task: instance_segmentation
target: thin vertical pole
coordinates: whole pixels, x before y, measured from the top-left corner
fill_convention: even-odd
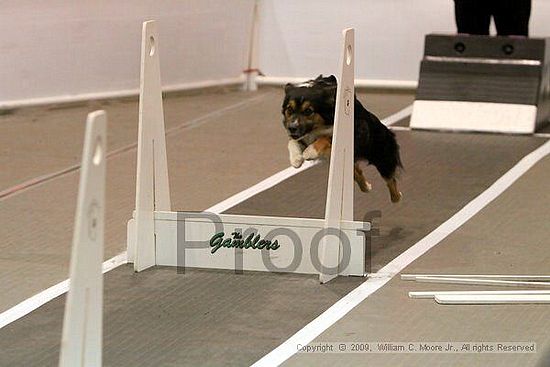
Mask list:
[[[106,115],[104,111],[96,111],[88,114],[81,169],[70,266],[70,286],[65,307],[59,366],[66,367],[101,366],[102,360],[102,328],[103,282],[102,269],[104,246],[105,175],[106,129]]]
[[[135,222],[136,226],[135,243],[135,248],[128,247],[128,258],[134,260],[134,271],[141,271],[156,264],[154,226],[154,211],[171,211],[167,161],[165,131],[160,74],[159,47],[158,33],[154,21],[143,22],[142,37],[139,117],[138,147],[136,189],[136,203]]]
[[[343,31],[343,46],[340,57],[340,69],[338,77],[338,82],[332,144],[325,216],[325,229],[335,229],[340,230],[342,220],[353,221],[353,181],[354,137],[354,30],[350,28]],[[323,239],[320,245],[321,259],[324,268],[320,275],[320,282],[325,283],[336,277],[339,271],[338,266],[340,259],[340,239],[334,238],[334,235],[327,234]]]

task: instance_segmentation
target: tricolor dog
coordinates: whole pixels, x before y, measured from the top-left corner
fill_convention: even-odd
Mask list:
[[[289,135],[288,147],[291,165],[297,168],[301,166],[304,160],[326,159],[330,157],[332,133],[334,121],[337,81],[334,76],[325,77],[321,75],[317,78],[300,84],[286,84],[285,89],[285,96],[282,107],[283,123]],[[394,133],[381,123],[377,117],[365,109],[355,96],[354,109],[354,178],[362,192],[369,192],[373,188],[365,178],[358,163],[363,160],[375,166],[387,184],[392,202],[398,202],[403,194],[398,190],[396,177],[399,169],[402,165],[398,145]]]

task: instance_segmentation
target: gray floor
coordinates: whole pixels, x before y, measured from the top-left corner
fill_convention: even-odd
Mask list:
[[[549,134],[550,132],[550,123],[547,123],[537,130],[537,133],[544,133]]]
[[[276,117],[265,122],[260,131],[273,138],[261,144],[252,140],[251,144],[234,146],[233,151],[238,160],[229,161],[224,143],[227,137],[237,139],[239,131],[250,132],[256,120],[247,116],[262,110],[277,111],[278,94],[274,91],[263,91],[256,95],[234,92],[168,98],[165,104],[167,113],[167,128],[170,133],[167,139],[172,203],[175,209],[202,210],[278,171],[287,167],[285,136]],[[75,170],[15,195],[0,199],[0,302],[0,311],[7,309],[40,291],[67,278],[79,173]],[[81,153],[85,118],[89,106],[77,106],[55,111],[52,118],[48,109],[43,112],[47,118],[31,126],[24,117],[30,112],[24,110],[0,122],[0,130],[14,138],[8,142],[8,137],[1,135],[11,153],[3,159],[13,176],[6,174],[2,184],[6,187],[13,184],[15,179],[26,179],[31,175],[39,175],[77,163]],[[135,204],[136,149],[134,148],[109,157],[107,161],[106,216],[106,235],[105,258],[111,258],[126,249],[126,222],[130,217]],[[133,101],[117,101],[105,106],[109,119],[109,153],[134,144],[137,138],[137,103]],[[32,144],[32,140],[45,134],[56,138],[37,150],[23,150]],[[41,159],[33,160],[32,156],[49,156],[50,164],[44,167]],[[254,166],[257,159],[269,162],[245,173],[247,167]],[[225,108],[223,115],[210,113]],[[221,149],[212,149],[210,144],[221,145]],[[213,109],[210,105],[215,101],[220,103]],[[18,160],[26,161],[20,166]]]
[[[223,271],[190,270],[178,275],[174,269],[157,267],[135,275],[130,266],[122,266],[105,275],[105,339],[104,364],[108,366],[248,365],[254,362],[285,340],[364,280],[360,278],[341,278],[321,287],[313,276],[254,273],[239,275]],[[357,219],[374,218],[375,230],[371,239],[373,271],[378,269],[424,236],[484,190],[526,154],[546,141],[535,137],[398,131],[405,167],[400,182],[404,197],[403,203],[391,204],[385,185],[372,168],[366,170],[375,190],[368,195],[355,191],[355,215]],[[284,135],[279,125],[280,90],[262,89],[257,100],[219,115],[206,115],[194,130],[185,130],[176,123],[168,141],[173,209],[200,210],[288,166]],[[65,278],[73,216],[65,213],[74,206],[77,175],[68,176],[6,199],[0,209],[1,220],[10,231],[0,233],[2,249],[0,283],[4,308],[31,294],[45,285]],[[477,230],[475,240],[491,242],[485,252],[469,246],[465,255],[458,244],[452,252],[430,257],[438,248],[419,260],[419,271],[459,270],[496,271],[502,267],[487,268],[487,262],[494,258],[500,242],[510,240],[514,231],[495,235],[494,231],[538,213],[541,218],[547,217],[543,185],[549,177],[539,174],[516,183],[518,193],[503,206],[488,214],[486,223]],[[420,315],[409,320],[402,288],[395,287],[395,280],[374,295],[389,293],[386,297],[367,299],[378,303],[360,313],[362,304],[350,314],[351,329],[346,325],[329,330],[336,335],[362,341],[364,324],[375,331],[367,337],[383,338],[385,329],[422,340],[429,336],[437,336],[443,321],[442,335],[458,325],[451,313],[427,323],[424,329],[419,329],[420,319],[429,321],[431,314],[422,300],[409,306]],[[61,296],[21,319],[0,330],[0,366],[52,366],[57,364],[64,300]],[[231,213],[315,217],[323,216],[327,169],[326,164],[305,171],[231,209]],[[133,195],[134,152],[118,155],[109,162],[111,192],[107,198],[112,233],[108,229],[106,256],[124,248],[124,224],[132,209]],[[367,106],[382,117],[405,107],[412,100],[409,94],[372,94],[361,95]],[[345,356],[338,359],[290,360],[293,365],[333,364],[364,365],[366,360]],[[125,129],[135,134],[133,117],[121,109],[119,118],[126,127],[120,129],[121,146],[134,143],[126,137]],[[488,313],[471,311],[471,337],[495,320],[482,323]],[[250,95],[232,97],[232,93],[206,97],[207,101],[226,100],[227,105],[248,99]],[[521,256],[535,263],[548,264],[543,252],[526,252]],[[548,328],[535,308],[535,316],[528,320],[531,327]],[[258,134],[271,138],[249,144],[234,143],[228,151],[225,141],[252,142]],[[503,308],[501,316],[518,326],[516,313]],[[437,365],[437,361],[429,359],[402,359],[418,365]],[[530,230],[534,236],[548,236],[538,221]],[[40,164],[28,170],[30,176],[43,173]],[[73,162],[63,154],[56,167]],[[390,360],[389,365],[399,365],[401,358]],[[61,196],[68,207],[57,207]],[[7,178],[4,185],[8,186],[17,181]],[[472,359],[465,365],[475,365],[479,360]],[[542,343],[543,329],[536,329]],[[524,205],[521,211],[513,211],[517,205]],[[204,149],[210,142],[216,149]],[[206,157],[211,166],[204,170]],[[514,252],[506,257],[513,260]]]
[[[369,166],[365,173],[375,188],[368,195],[355,188],[355,220],[374,218],[374,226],[379,234],[372,237],[372,270],[376,271],[426,235],[483,191],[525,155],[543,143],[545,139],[521,136],[506,136],[490,134],[469,134],[416,131],[396,131],[401,148],[405,169],[399,182],[400,188],[404,196],[402,202],[392,205],[385,184],[373,167]],[[229,210],[230,213],[323,218],[328,170],[328,163],[308,170]]]
[[[107,273],[105,277],[104,324],[104,366],[244,366],[250,364],[269,351],[306,321],[314,318],[360,283],[362,278],[340,278],[326,286],[319,286],[318,277],[261,273],[239,275],[224,271],[189,270],[184,274],[177,274],[175,268],[156,268],[136,274],[130,264]],[[57,366],[65,296],[52,301],[26,317],[0,330],[0,366]]]
[[[105,278],[105,365],[231,365],[249,365],[285,340],[361,282],[361,278],[341,278],[324,286],[318,285],[316,277],[255,273],[240,275],[223,272],[197,270],[178,275],[173,268],[157,268],[135,275],[128,265],[108,273]],[[399,132],[399,138],[405,154],[415,147],[402,180],[406,201],[397,205],[390,204],[384,187],[379,187],[374,193],[356,195],[356,215],[363,216],[366,207],[383,212],[379,222],[380,235],[373,238],[373,263],[375,268],[380,267],[444,220],[480,192],[524,155],[542,143],[542,139],[485,135],[455,135],[421,132]],[[0,349],[10,352],[0,354],[0,365],[53,366],[57,361],[64,297],[61,297],[0,331]],[[311,190],[312,184],[326,180],[326,168],[320,167],[305,172],[245,202],[230,212],[250,213],[263,207],[263,214],[320,216],[325,184],[319,184],[316,190]],[[33,349],[28,348],[28,339],[33,339]],[[428,140],[436,143],[426,144]]]
[[[485,286],[441,285],[402,281],[397,277],[364,301],[315,340],[317,342],[327,341],[404,342],[416,341],[467,342],[536,342],[537,354],[345,354],[300,354],[289,360],[284,366],[356,366],[360,365],[387,366],[550,366],[550,307],[546,305],[510,305],[448,306],[438,305],[432,300],[409,299],[406,294],[410,291],[457,290],[482,290],[491,288]],[[547,184],[550,177],[550,157],[546,157],[528,172],[499,197],[434,248],[404,269],[402,273],[479,274],[547,274],[550,261],[549,239],[550,195]]]
[[[287,140],[281,121],[282,88],[263,88],[255,94],[223,88],[200,92],[171,95],[164,100],[167,134],[167,147],[172,204],[173,210],[203,210],[251,186],[288,166]],[[76,165],[80,161],[86,113],[97,108],[104,108],[108,114],[108,144],[106,214],[106,239],[105,258],[111,258],[126,249],[126,222],[130,218],[135,202],[135,185],[137,126],[137,99],[129,99],[63,106],[48,106],[17,110],[11,114],[0,116],[0,144],[3,150],[0,156],[0,192],[27,180]],[[79,172],[75,169],[15,195],[0,198],[0,312],[5,310],[43,290],[67,278]],[[411,94],[397,94],[361,93],[360,97],[370,109],[381,117],[398,111],[412,102]]]

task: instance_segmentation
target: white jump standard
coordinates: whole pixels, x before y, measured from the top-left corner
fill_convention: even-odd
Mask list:
[[[106,115],[104,111],[96,111],[88,114],[82,160],[70,266],[70,285],[65,307],[59,367],[98,367],[102,365],[103,296],[103,280],[102,269],[104,246],[105,177],[106,132]]]
[[[341,58],[334,127],[334,131],[325,219],[288,218],[171,211],[169,189],[158,49],[159,45],[155,22],[144,22],[142,37],[140,103],[136,195],[136,208],[134,216],[128,223],[128,261],[134,263],[134,271],[141,271],[155,265],[180,266],[188,267],[319,274],[321,283],[327,282],[339,275],[365,276],[365,232],[370,231],[370,223],[353,221],[353,137],[354,59],[353,29],[345,30]]]

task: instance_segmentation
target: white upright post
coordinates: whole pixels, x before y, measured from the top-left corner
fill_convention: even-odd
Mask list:
[[[343,46],[340,57],[340,68],[338,79],[332,146],[325,215],[325,229],[334,228],[340,230],[342,220],[353,221],[353,181],[354,137],[354,29],[350,28],[343,31]],[[339,275],[337,266],[340,260],[340,240],[331,235],[327,234],[323,239],[320,245],[321,260],[324,269],[319,278],[321,283],[325,283]]]
[[[142,38],[139,114],[138,151],[137,166],[135,226],[135,250],[131,241],[128,250],[128,258],[134,260],[134,271],[141,271],[156,264],[155,254],[154,211],[171,211],[169,188],[164,120],[161,88],[158,33],[154,21],[143,22]]]
[[[104,239],[105,181],[106,123],[106,115],[104,111],[96,111],[88,114],[81,169],[78,198],[73,238],[70,271],[70,286],[66,302],[61,347],[59,367],[101,366],[102,360],[102,325],[103,283],[102,270]]]

